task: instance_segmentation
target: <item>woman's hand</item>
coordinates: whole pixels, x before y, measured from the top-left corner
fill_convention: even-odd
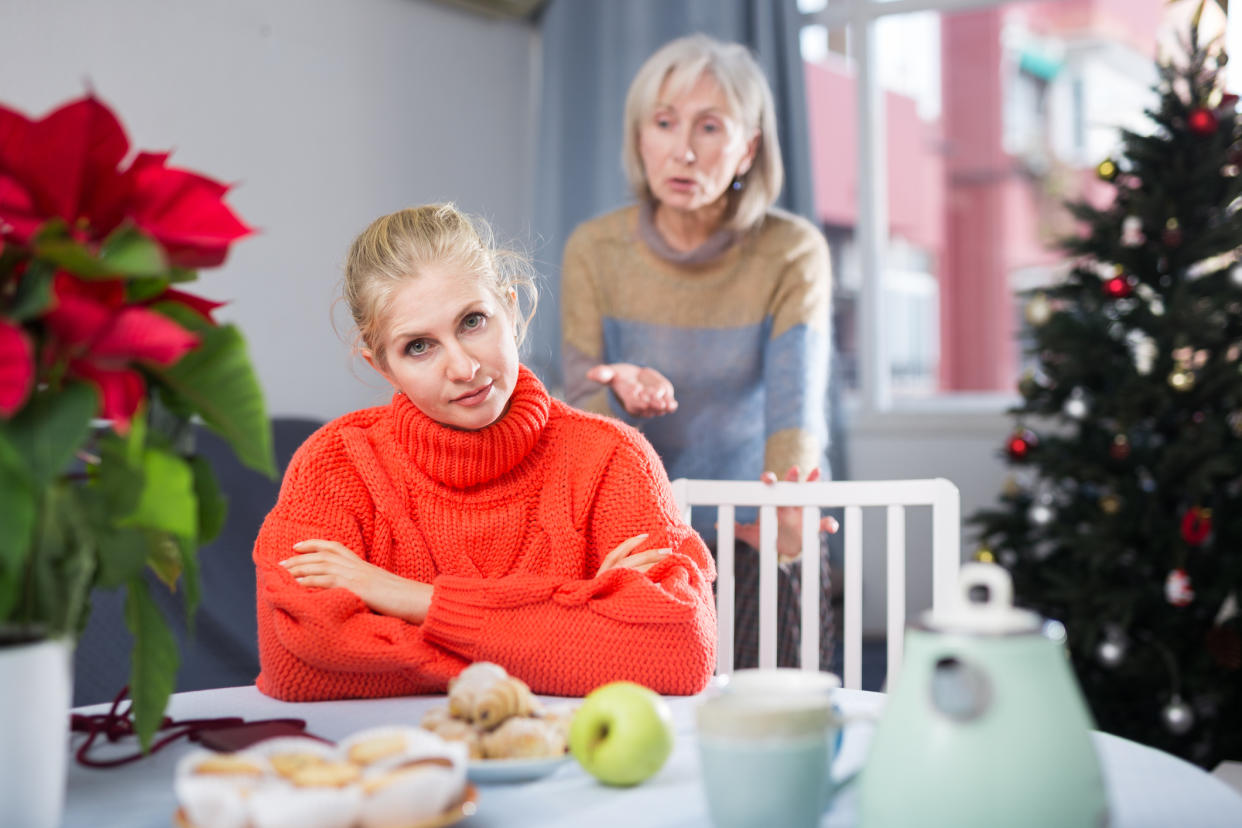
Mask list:
[[[298,554],[280,562],[301,586],[326,589],[340,587],[348,590],[362,600],[375,613],[399,618],[420,625],[425,618],[431,600],[432,588],[429,584],[406,579],[363,560],[341,543],[318,539],[308,539],[292,545]]]
[[[633,551],[638,547],[648,538],[648,534],[644,533],[632,537],[624,541],[607,554],[601,563],[596,575],[600,575],[609,570],[619,568],[631,568],[644,573],[657,563],[665,558],[672,551],[668,548],[639,551]]]
[[[672,383],[654,369],[626,363],[598,364],[586,372],[587,379],[609,386],[628,414],[639,417],[652,417],[674,412],[678,407]]]
[[[783,564],[796,560],[801,556],[802,516],[802,507],[777,507],[777,549],[778,561]],[[757,523],[735,523],[735,536],[757,549],[759,545],[759,527]],[[840,526],[835,518],[828,516],[820,519],[820,532],[836,533]],[[799,482],[800,478],[799,466],[793,466],[786,473],[784,479],[789,482]],[[813,468],[802,482],[812,482],[820,478],[819,468]],[[776,482],[776,475],[771,472],[764,472],[759,479],[765,483],[772,484]]]

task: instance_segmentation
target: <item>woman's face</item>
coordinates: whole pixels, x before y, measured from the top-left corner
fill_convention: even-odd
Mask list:
[[[386,360],[383,365],[369,349],[363,352],[367,360],[428,417],[444,425],[465,430],[479,430],[498,420],[505,412],[517,380],[519,363],[512,312],[479,278],[463,273],[451,263],[428,268],[421,275],[407,280],[395,291],[379,334]]]
[[[727,192],[735,176],[743,175],[752,165],[759,140],[758,131],[748,131],[730,110],[726,95],[711,74],[703,73],[691,87],[679,93],[670,92],[667,79],[662,85],[651,116],[639,126],[639,148],[649,188],[660,205],[680,211],[695,211],[716,204]]]

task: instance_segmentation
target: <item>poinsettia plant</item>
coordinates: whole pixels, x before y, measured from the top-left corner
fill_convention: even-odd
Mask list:
[[[0,627],[35,635],[78,635],[86,624],[93,587],[125,589],[125,621],[134,636],[130,687],[136,731],[148,747],[173,689],[178,661],[175,638],[148,590],[148,570],[170,588],[182,589],[190,618],[198,604],[197,549],[219,532],[225,505],[209,465],[192,453],[192,424],[198,420],[221,435],[245,465],[273,476],[272,440],[262,394],[240,331],[211,317],[218,304],[185,290],[201,269],[222,264],[232,243],[251,232],[225,202],[228,187],[194,172],[169,166],[167,153],[132,152],[122,124],[104,103],[90,94],[35,120],[0,104]]]

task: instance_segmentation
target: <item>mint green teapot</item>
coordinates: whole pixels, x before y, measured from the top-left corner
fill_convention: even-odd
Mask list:
[[[947,610],[929,613],[906,631],[904,661],[877,728],[860,780],[860,815],[863,828],[952,826],[956,828],[1038,826],[1097,828],[1108,825],[1108,808],[1100,766],[1089,733],[1093,725],[1062,643],[1044,635],[1042,618],[1032,612],[1014,608],[1009,572],[994,564],[968,563],[961,567],[959,600]]]

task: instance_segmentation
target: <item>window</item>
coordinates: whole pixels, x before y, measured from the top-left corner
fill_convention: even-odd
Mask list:
[[[1023,367],[1023,312],[1015,293],[1060,279],[1066,265],[1054,242],[1073,228],[1062,201],[1102,186],[1094,167],[1118,146],[1118,128],[1147,129],[1142,109],[1152,103],[1153,59],[1166,8],[1163,0],[934,0],[799,0],[817,206],[834,255],[834,329],[841,378],[867,409],[882,410],[905,401],[962,391],[1012,392]]]

